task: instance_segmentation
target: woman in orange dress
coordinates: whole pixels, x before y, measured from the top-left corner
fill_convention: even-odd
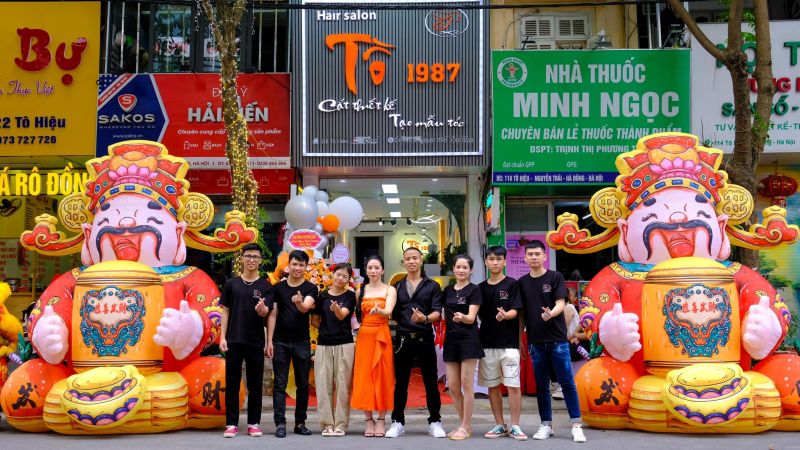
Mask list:
[[[358,307],[362,313],[362,324],[359,330],[356,343],[351,405],[352,409],[360,409],[364,411],[366,422],[365,437],[383,437],[385,432],[385,412],[393,408],[394,383],[393,350],[389,325],[389,320],[396,301],[396,289],[382,282],[384,270],[383,261],[378,255],[368,257],[366,271],[369,281],[362,288]],[[373,411],[377,412],[377,418],[373,417]]]

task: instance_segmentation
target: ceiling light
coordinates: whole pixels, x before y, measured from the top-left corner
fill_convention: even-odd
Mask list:
[[[346,183],[346,180],[344,179],[340,179],[339,182],[342,183]]]
[[[384,194],[398,194],[398,188],[396,184],[382,184],[382,189]]]
[[[386,200],[388,204],[398,204],[400,203],[400,199],[396,197],[387,197]]]
[[[437,182],[438,180],[438,178],[433,178],[432,180],[433,182]]]
[[[393,227],[396,226],[397,222],[395,218],[392,218],[390,222]]]
[[[379,218],[378,223],[378,225],[382,227],[384,223],[382,218]]]
[[[412,221],[411,218],[406,218],[406,221],[407,225],[410,225],[408,226],[412,225]]]
[[[396,218],[402,217],[402,216],[401,212],[397,211],[391,211],[390,214],[391,217]]]

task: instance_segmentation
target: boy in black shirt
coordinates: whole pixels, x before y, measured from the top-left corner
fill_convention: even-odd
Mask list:
[[[255,437],[262,435],[260,424],[262,405],[262,389],[265,347],[265,318],[272,306],[271,285],[264,279],[259,276],[258,269],[262,259],[260,247],[255,243],[244,245],[242,252],[243,270],[241,276],[227,280],[222,291],[221,304],[223,308],[221,327],[220,350],[225,353],[226,389],[225,401],[226,405],[226,426],[223,437],[230,438],[235,437],[238,432],[239,412],[239,394],[242,366],[242,362],[246,362],[246,375],[248,395],[248,434]]]
[[[273,368],[275,379],[273,396],[274,418],[276,426],[275,436],[281,438],[286,437],[286,390],[290,363],[293,364],[297,391],[294,433],[302,435],[311,435],[311,431],[306,428],[305,423],[307,413],[309,389],[308,382],[311,358],[310,347],[309,318],[314,306],[318,292],[317,286],[305,280],[305,273],[309,258],[305,251],[295,250],[289,254],[289,277],[273,287],[274,306],[268,320],[268,339],[267,348],[268,356],[273,359]]]
[[[503,274],[506,264],[506,249],[501,246],[493,246],[488,248],[484,263],[491,276],[479,285],[482,292],[483,305],[478,313],[480,320],[479,336],[486,356],[480,360],[478,384],[489,388],[490,405],[497,425],[483,436],[490,439],[509,435],[516,440],[527,440],[527,436],[520,427],[521,401],[520,374],[520,361],[521,355],[519,335],[520,331],[518,314],[522,307],[521,299],[517,294],[517,281]],[[500,383],[507,387],[512,426],[508,429],[503,419],[503,403]]]
[[[562,389],[572,425],[572,437],[575,442],[586,442],[582,429],[579,402],[571,368],[570,348],[567,336],[567,327],[562,313],[565,305],[566,290],[563,278],[560,272],[548,270],[543,265],[547,257],[545,245],[540,241],[534,240],[525,246],[525,259],[530,268],[530,273],[523,276],[518,280],[518,294],[523,305],[529,348],[533,361],[533,367],[537,390],[537,400],[541,424],[532,438],[542,440],[553,436],[551,399],[549,385],[550,367],[554,369]]]

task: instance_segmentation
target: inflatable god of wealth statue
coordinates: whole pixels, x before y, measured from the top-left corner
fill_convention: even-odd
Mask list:
[[[214,206],[205,195],[189,192],[186,160],[169,155],[162,144],[146,141],[127,141],[110,146],[108,156],[91,160],[86,164],[90,177],[84,194],[73,194],[60,201],[57,212],[65,228],[77,235],[69,237],[54,228],[58,220],[48,215],[38,216],[35,228],[22,234],[21,241],[26,248],[48,255],[63,255],[80,252],[83,265],[60,276],[49,285],[38,300],[32,313],[30,338],[40,358],[30,360],[11,373],[0,394],[0,404],[11,426],[25,431],[54,431],[67,434],[151,433],[193,427],[199,428],[224,425],[224,361],[220,358],[199,356],[202,350],[219,339],[221,315],[220,293],[210,277],[196,268],[184,265],[187,246],[213,252],[233,251],[257,239],[257,230],[245,224],[243,212],[234,211],[226,214],[224,228],[216,229],[212,237],[201,233],[213,220]]]
[[[795,242],[798,238],[798,226],[786,224],[786,210],[774,206],[763,210],[763,222],[745,230],[738,226],[752,215],[754,204],[751,194],[741,187],[727,182],[728,175],[719,169],[722,151],[701,146],[696,136],[678,133],[661,133],[640,138],[634,151],[618,155],[616,187],[603,188],[592,197],[589,208],[595,221],[607,230],[596,236],[578,226],[578,216],[563,213],[558,219],[558,229],[547,235],[551,247],[577,253],[590,253],[616,244],[620,260],[605,268],[591,280],[580,302],[581,326],[597,334],[606,354],[585,364],[575,376],[585,422],[600,428],[632,428],[656,432],[749,433],[771,429],[800,430],[800,359],[796,356],[772,354],[786,335],[791,315],[777,291],[753,269],[727,261],[733,245],[762,249]],[[751,359],[761,360],[751,371]]]

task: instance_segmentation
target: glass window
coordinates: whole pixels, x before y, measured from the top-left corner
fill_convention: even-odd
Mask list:
[[[153,31],[154,38],[152,56],[153,72],[187,72],[192,70],[191,46],[195,21],[192,6],[184,5],[154,4]]]
[[[263,3],[254,9],[253,24],[254,35],[250,54],[252,59],[251,64],[253,70],[259,72],[288,72],[288,40],[289,36],[288,27],[288,15],[286,10],[269,9]],[[279,1],[275,3],[287,3],[284,1]]]
[[[507,232],[522,232],[545,231],[550,229],[548,219],[548,205],[535,202],[527,198],[507,198],[505,204],[505,223]]]

